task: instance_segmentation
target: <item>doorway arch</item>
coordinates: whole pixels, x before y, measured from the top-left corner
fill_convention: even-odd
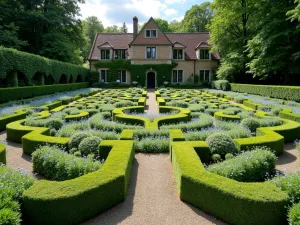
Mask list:
[[[146,79],[147,83],[147,88],[152,89],[154,89],[156,86],[156,73],[152,71],[149,72],[148,71],[146,77],[147,81]]]

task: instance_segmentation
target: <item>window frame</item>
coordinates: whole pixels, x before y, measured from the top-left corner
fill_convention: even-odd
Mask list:
[[[184,70],[182,69],[173,69],[172,72],[172,84],[182,84],[184,81]],[[182,75],[181,79],[182,79],[180,83],[179,80],[179,73],[177,72],[182,71]],[[176,82],[174,82],[174,73],[176,70]]]
[[[114,52],[114,59],[126,59],[126,49],[115,49]],[[115,57],[117,56],[117,52],[119,51],[122,52],[121,55],[122,57],[124,53],[124,58],[120,57],[122,58]]]
[[[207,69],[200,69],[199,72],[199,83],[202,82],[211,82],[211,70]],[[204,71],[204,80],[201,80],[201,71]],[[206,72],[208,72],[208,80],[205,79],[206,75],[207,75]]]
[[[183,59],[185,59],[184,54],[185,54],[184,49],[178,48],[173,48],[173,54],[172,52],[173,56],[172,58],[175,60],[185,60]],[[179,50],[183,51],[182,52],[182,58],[180,59],[178,57],[179,54],[178,53]],[[177,58],[175,59],[174,56],[174,51],[177,51]]]
[[[107,83],[108,81],[109,73],[109,69],[99,69],[99,83]],[[102,81],[102,71],[105,71],[104,75],[105,77],[104,81]]]
[[[199,48],[199,60],[211,60],[211,55],[208,48]],[[201,51],[208,51],[208,58],[201,58]]]
[[[117,71],[118,75],[118,80],[120,80],[120,83],[127,83],[127,70],[126,70],[122,69],[124,70],[119,70]],[[125,72],[125,81],[123,81],[123,74],[124,76],[123,72]]]
[[[149,60],[153,60],[157,59],[157,47],[152,46],[149,46],[145,47],[145,59]],[[151,57],[149,58],[148,57],[148,48],[150,48],[151,49],[150,52]],[[155,58],[152,57],[153,55],[153,51],[152,50],[155,49]]]
[[[110,60],[112,58],[111,49],[100,49],[100,60]],[[106,51],[105,52],[105,58],[102,58],[102,51]],[[107,51],[109,51],[109,58],[106,57],[107,55]]]
[[[158,36],[158,30],[156,29],[145,29],[145,33],[144,34],[145,38],[151,38],[149,39],[153,38],[157,38]],[[154,32],[155,31],[156,36],[152,36],[152,32]],[[147,31],[148,31],[150,36],[147,36]]]

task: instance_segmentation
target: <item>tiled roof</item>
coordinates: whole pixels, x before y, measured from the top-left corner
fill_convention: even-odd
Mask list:
[[[172,43],[178,42],[186,46],[185,51],[185,59],[190,60],[198,59],[197,58],[195,50],[198,46],[202,47],[203,43],[207,44],[209,37],[209,33],[205,32],[201,33],[164,33],[169,39]],[[115,49],[129,49],[129,44],[133,39],[133,34],[131,33],[124,34],[124,33],[117,34],[113,33],[97,33],[94,42],[89,58],[91,60],[98,60],[98,47],[102,45],[107,42]],[[219,53],[213,53],[212,59],[220,59]]]

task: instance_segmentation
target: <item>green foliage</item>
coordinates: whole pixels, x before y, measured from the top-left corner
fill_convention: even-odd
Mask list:
[[[222,159],[220,155],[218,154],[213,154],[212,157],[212,161],[216,163],[221,161]]]
[[[78,148],[80,143],[81,143],[82,140],[88,137],[89,137],[93,136],[89,133],[87,132],[78,132],[71,136],[71,138],[69,142],[69,147],[70,149],[74,148]]]
[[[99,162],[94,162],[93,160],[85,158],[79,158],[75,156],[69,154],[56,147],[45,146],[36,150],[32,155],[33,166],[33,170],[39,174],[49,179],[54,180],[60,181],[72,179],[97,170],[101,168],[102,164]]]
[[[26,79],[30,81],[36,73],[42,73],[47,76],[52,76],[56,83],[60,81],[62,74],[66,74],[68,80],[71,74],[76,81],[78,75],[82,75],[80,76],[85,77],[89,74],[89,70],[83,67],[71,64],[49,59],[36,55],[23,52],[8,48],[0,47],[0,79],[6,78],[10,72],[14,71],[18,71],[24,74]]]
[[[192,146],[187,142],[173,142],[171,148],[171,157],[174,175],[177,186],[177,190],[181,200],[191,204],[212,215],[230,224],[240,224],[255,225],[259,224],[278,225],[286,224],[286,207],[288,204],[288,195],[274,185],[270,184],[266,182],[262,183],[256,182],[252,183],[246,182],[238,182],[206,171],[195,150],[199,147],[199,151],[205,148],[202,141]]]
[[[99,155],[99,145],[102,140],[98,137],[95,136],[91,137],[87,137],[82,140],[79,145],[78,148],[81,153],[86,156],[90,154],[93,154],[97,156]]]
[[[260,127],[260,124],[257,119],[253,118],[246,118],[241,121],[241,125],[249,129],[250,129],[251,132],[255,132],[258,127]]]
[[[207,143],[212,154],[218,154],[222,156],[223,157],[228,153],[236,153],[237,151],[236,147],[232,139],[229,135],[225,134],[222,134],[216,133],[211,135],[206,139],[206,143]]]
[[[252,151],[242,153],[234,158],[226,160],[223,162],[209,166],[207,169],[210,172],[242,182],[254,182],[263,181],[271,175],[274,174],[276,157],[272,152],[259,148],[257,148]]]
[[[237,92],[260,95],[266,97],[270,97],[289,100],[298,101],[300,101],[300,88],[296,86],[281,86],[261,85],[240,84],[233,84],[232,82],[231,86],[231,90]]]
[[[101,146],[103,151],[107,151],[108,156],[102,168],[94,172],[87,174],[75,179],[59,182],[43,180],[38,182],[26,191],[23,195],[23,211],[27,224],[43,224],[47,225],[54,224],[61,224],[66,225],[77,224],[97,215],[103,212],[125,200],[131,171],[132,164],[134,157],[133,145],[132,141],[102,141]]]
[[[294,205],[289,209],[288,216],[289,225],[299,225],[300,223],[300,203]]]
[[[6,146],[4,144],[0,143],[0,163],[6,164]]]
[[[169,143],[170,145],[169,139],[168,139],[164,137],[149,137],[145,138],[139,139],[134,142],[134,148],[136,152],[153,153],[157,153],[168,152],[169,150]]]
[[[55,119],[50,119],[46,122],[45,126],[51,129],[59,130],[64,124],[64,121],[62,119],[54,118]]]
[[[300,195],[299,191],[300,187],[300,172],[297,172],[289,174],[283,176],[279,176],[270,181],[270,182],[274,184],[278,187],[283,191],[287,193],[289,197],[291,203],[299,203],[300,201]]]
[[[214,88],[218,90],[229,91],[230,89],[230,82],[229,84],[228,80],[215,80],[217,81],[213,81],[212,84],[212,88]]]

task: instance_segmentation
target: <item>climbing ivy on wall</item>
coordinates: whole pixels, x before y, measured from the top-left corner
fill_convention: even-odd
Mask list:
[[[106,61],[108,62],[100,61],[95,63],[95,67],[99,69],[104,68],[110,69],[109,70],[109,82],[115,82],[118,78],[118,71],[121,70],[125,70],[130,71],[131,77],[131,81],[137,81],[141,86],[145,86],[146,82],[146,73],[152,69],[152,71],[157,73],[157,84],[158,86],[162,85],[164,81],[172,82],[171,81],[171,77],[173,68],[177,66],[177,64],[173,62],[172,64],[149,64],[139,65],[131,64],[131,60],[113,60],[111,61]]]
[[[49,59],[36,55],[23,52],[8,48],[0,47],[0,79],[8,78],[10,73],[15,73],[16,71],[20,72],[24,75],[27,80],[31,81],[35,74],[38,73],[43,74],[47,76],[52,76],[55,82],[58,83],[63,73],[67,78],[68,81],[72,74],[74,80],[76,80],[77,76],[80,75],[83,77],[89,76],[89,70],[84,67],[58,61]]]
[[[120,70],[124,70],[131,71],[131,67],[132,67],[130,60],[114,60],[110,61],[106,61],[108,62],[102,61],[96,62],[95,65],[96,68],[105,68],[109,69],[109,74],[108,81],[111,82],[116,82],[116,81],[118,78],[118,71]]]

